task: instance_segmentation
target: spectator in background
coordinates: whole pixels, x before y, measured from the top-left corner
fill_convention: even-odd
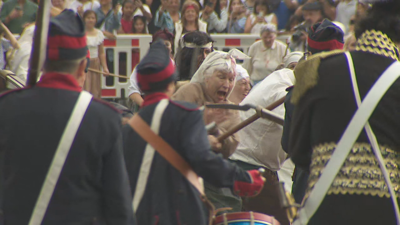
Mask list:
[[[137,15],[138,16],[134,16],[133,21],[133,29],[132,27],[133,34],[148,34],[146,19],[146,17]]]
[[[207,22],[208,26],[208,33],[224,33],[226,29],[228,20],[228,14],[227,10],[226,1],[225,0],[225,5],[221,5],[219,0],[206,0],[204,9],[202,12],[201,19],[206,22]]]
[[[138,15],[133,18],[133,29],[132,27],[133,34],[148,34],[148,30],[147,26],[146,19],[144,16],[140,16]],[[137,49],[132,49],[132,61],[131,68],[133,68],[139,63],[140,59],[140,50],[136,48]],[[126,62],[126,59],[123,61]]]
[[[283,30],[289,22],[290,19],[296,9],[297,9],[298,5],[299,5],[297,0],[281,0],[279,6],[274,10],[274,14],[277,16],[278,22],[278,30]]]
[[[97,22],[95,27],[101,30],[106,38],[109,39],[116,39],[116,36],[114,35],[114,31],[118,30],[120,26],[120,21],[118,15],[119,9],[118,4],[116,7],[112,8],[112,0],[100,0],[100,8],[99,8],[93,11],[97,14]]]
[[[243,33],[245,29],[246,19],[246,9],[241,0],[231,0],[229,6],[229,19],[227,27],[227,32],[230,33]]]
[[[301,16],[303,13],[303,8],[304,6],[312,3],[317,4],[319,4],[321,9],[321,12],[324,18],[327,18],[332,21],[335,20],[336,14],[336,6],[334,1],[337,1],[335,0],[307,0],[302,2],[304,3],[296,9],[295,15]]]
[[[0,70],[4,69],[4,68],[7,63],[5,55],[5,51],[6,52],[12,47],[15,49],[19,49],[19,45],[17,40],[16,39],[6,26],[2,23],[0,21]]]
[[[16,34],[20,34],[23,30],[24,26],[29,23],[34,22],[36,18],[36,14],[38,7],[38,5],[29,0],[9,0],[3,3],[0,13],[0,20],[7,26],[11,33]]]
[[[247,95],[248,95],[251,88],[250,80],[249,75],[246,69],[245,69],[240,65],[236,65],[236,82],[231,93],[228,98],[229,101],[235,104],[240,104]]]
[[[63,10],[66,8],[65,5],[65,0],[51,0],[52,6],[58,9]]]
[[[83,19],[85,24],[87,43],[90,53],[90,69],[100,70],[100,65],[105,73],[109,73],[106,61],[105,53],[103,43],[104,39],[104,35],[100,30],[95,28],[95,25],[97,21],[96,13],[92,10],[86,10],[83,15]],[[101,74],[96,73],[88,71],[84,85],[83,89],[90,92],[93,96],[97,98],[101,98]]]
[[[253,14],[255,2],[257,0],[245,0],[243,1],[242,1],[245,8],[245,12],[246,16],[249,16],[252,12]]]
[[[345,27],[347,32],[348,30],[349,32],[350,21],[352,17],[356,14],[357,2],[359,1],[355,0],[341,0],[337,6],[336,13],[336,17],[335,21],[341,22]]]
[[[100,3],[96,0],[74,0],[74,1],[70,3],[69,8],[73,10],[73,11],[77,13],[81,16],[83,16],[83,13],[87,10],[96,10],[100,8]]]
[[[129,34],[133,33],[133,15],[135,7],[135,2],[134,4],[133,0],[127,0],[122,3],[122,14],[119,16],[121,17],[120,21],[121,25],[118,31],[118,34]]]
[[[276,15],[272,13],[270,9],[267,1],[261,0],[257,0],[255,4],[253,13],[249,15],[249,16],[246,22],[244,33],[259,34],[261,26],[265,24],[273,24],[277,26],[278,22]]]
[[[307,51],[307,33],[311,26],[322,21],[326,17],[324,13],[323,6],[320,2],[307,2],[303,6],[299,7],[302,12],[302,17],[304,18],[304,22],[293,28],[295,32],[290,39],[290,46],[291,50],[296,51],[303,51],[303,52]],[[293,18],[299,18],[296,13]]]
[[[308,27],[310,27],[317,23],[322,21],[325,17],[325,16],[321,3],[317,2],[311,2],[313,3],[308,3],[303,6],[302,9],[302,14],[305,21],[305,25]]]
[[[175,38],[174,42],[175,50],[175,54],[177,53],[177,49],[178,49],[181,37],[185,34],[192,31],[198,31],[207,32],[207,24],[199,19],[199,4],[196,2],[191,0],[187,0],[183,5],[181,13],[182,13],[182,16],[180,21],[176,23],[175,24]]]
[[[288,52],[286,44],[276,40],[277,30],[275,24],[266,24],[261,27],[261,33],[260,31],[261,40],[257,41],[253,44],[250,47],[248,54],[251,58],[244,60],[243,67],[247,70],[250,75],[250,79],[254,85],[261,81],[275,70],[283,61],[284,55],[285,57]]]
[[[175,28],[174,24],[178,22],[179,22],[180,18],[181,18],[181,14],[179,10],[179,6],[180,4],[179,0],[162,0],[160,8],[157,11],[155,15],[154,23],[157,28],[162,29],[166,29],[170,32],[173,33]]]
[[[131,19],[135,16],[143,16],[145,17],[147,22],[146,24],[147,26],[148,22],[152,20],[152,15],[150,9],[148,5],[142,3],[141,0],[125,0],[122,2],[122,6],[118,14],[119,18],[122,18],[123,13],[123,8],[124,6],[127,7],[126,11],[132,11],[127,13],[130,14],[132,14]],[[130,3],[131,4],[126,4],[126,3]]]
[[[121,25],[121,26],[118,31],[118,33],[122,34],[143,33],[141,34],[148,33],[147,25],[147,21],[151,20],[151,13],[147,12],[148,6],[146,10],[143,4],[139,3],[139,1],[127,0],[125,0],[122,4],[122,12],[123,13],[119,14]],[[134,22],[136,16],[136,21],[140,20],[140,24],[142,22],[144,23],[143,28],[144,29],[137,29],[135,30],[134,26],[135,20]],[[148,16],[143,16],[146,15]]]

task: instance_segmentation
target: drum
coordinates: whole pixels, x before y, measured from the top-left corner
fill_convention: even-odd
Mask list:
[[[253,212],[238,212],[236,213],[225,213],[215,218],[213,225],[280,225],[280,223],[273,217],[264,214]]]

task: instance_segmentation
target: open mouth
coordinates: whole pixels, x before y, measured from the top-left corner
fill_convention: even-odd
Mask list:
[[[223,91],[219,91],[218,90],[217,95],[220,100],[225,100],[227,93],[228,92]]]

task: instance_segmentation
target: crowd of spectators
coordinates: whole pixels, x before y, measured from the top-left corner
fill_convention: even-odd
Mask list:
[[[360,0],[51,0],[52,6],[51,12],[53,16],[65,9],[71,9],[82,17],[87,27],[88,41],[91,45],[92,65],[93,69],[97,69],[101,66],[104,72],[108,72],[106,61],[113,61],[111,52],[104,52],[102,45],[103,39],[114,39],[120,34],[153,34],[160,30],[166,30],[174,34],[175,38],[172,47],[174,56],[182,43],[181,39],[187,32],[200,31],[211,34],[222,33],[249,34],[259,35],[264,44],[268,42],[272,43],[269,50],[280,49],[273,51],[281,58],[288,51],[306,51],[307,32],[311,25],[326,18],[338,24],[348,36],[346,38],[346,46],[351,47],[355,40],[352,34],[355,21],[363,15],[369,6]],[[25,30],[35,23],[39,0],[0,0],[0,19],[3,24],[0,28],[0,65],[2,70],[6,65],[8,57],[6,53],[10,49],[18,50],[18,46],[9,33],[22,36]],[[275,37],[281,33],[291,34],[289,49],[285,47],[286,43],[275,42]],[[249,53],[253,59],[268,54],[261,48],[257,48],[256,43],[250,49]],[[258,69],[257,63],[245,66],[255,83],[259,80],[256,76]],[[132,52],[132,68],[139,62],[140,54],[136,48]],[[266,62],[264,56],[260,63],[262,64],[269,63],[273,72],[276,62],[272,58],[276,56],[269,56],[272,60]],[[266,24],[269,28],[265,32],[261,30]],[[9,64],[8,68],[14,67]]]
[[[51,0],[53,7],[60,9],[70,8],[82,16],[85,11],[92,10],[96,13],[97,19],[96,27],[102,30],[106,38],[113,38],[115,34],[153,33],[166,28],[172,33],[189,31],[206,29],[207,33],[244,33],[259,34],[261,24],[275,24],[278,31],[294,31],[295,27],[303,22],[309,23],[314,21],[318,16],[342,23],[346,27],[347,34],[359,13],[368,6],[362,3],[362,0],[231,0],[108,0]],[[35,20],[36,12],[38,8],[37,1],[29,0],[0,0],[1,7],[0,18],[13,34],[20,34],[24,27]],[[304,7],[309,3],[317,3],[311,7]]]

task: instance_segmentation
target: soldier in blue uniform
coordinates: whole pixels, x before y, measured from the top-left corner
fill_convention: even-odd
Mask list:
[[[251,196],[256,194],[262,189],[264,181],[259,172],[255,170],[247,172],[232,164],[212,152],[207,136],[202,114],[194,104],[168,100],[174,92],[176,78],[175,67],[164,44],[160,41],[152,44],[148,53],[137,66],[139,87],[146,93],[141,110],[138,113],[142,119],[182,157],[193,169],[205,181],[217,187],[230,187],[240,195],[245,196]],[[150,154],[149,147],[146,141],[141,138],[130,126],[125,126],[123,132],[125,159],[128,171],[133,197],[133,204],[138,224],[169,224],[173,225],[180,224],[203,225],[207,224],[207,211],[201,199],[198,191],[190,184],[186,178],[158,153]],[[140,176],[147,179],[141,180]]]
[[[0,206],[3,212],[3,218],[0,218],[0,224],[18,225],[35,224],[52,225],[115,224],[122,225],[135,224],[132,210],[129,183],[123,156],[121,125],[121,117],[116,109],[104,102],[93,98],[86,92],[82,91],[88,52],[83,22],[72,10],[65,10],[58,16],[51,19],[49,30],[46,61],[44,67],[44,74],[35,86],[4,93],[0,98]],[[70,115],[81,115],[81,121]],[[70,127],[76,126],[77,130],[71,131]],[[86,99],[86,106],[81,100]],[[78,122],[74,126],[71,121]],[[66,153],[64,159],[61,153]],[[56,187],[51,187],[52,182]]]

